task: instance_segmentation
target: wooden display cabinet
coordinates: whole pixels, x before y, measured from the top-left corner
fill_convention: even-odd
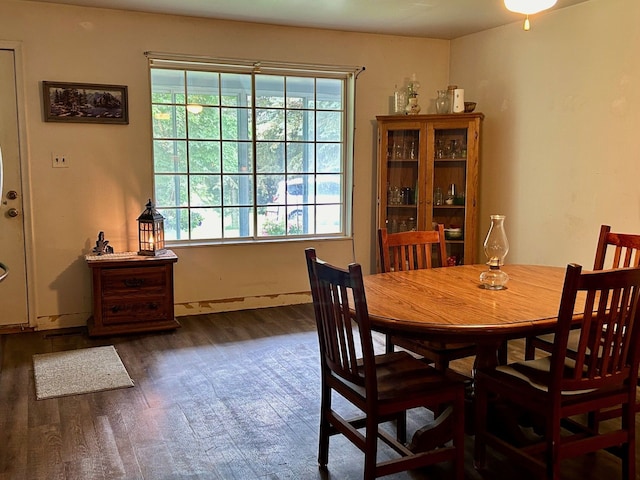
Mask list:
[[[88,322],[89,335],[94,336],[146,332],[173,329],[180,327],[174,316],[173,266],[179,258],[169,249],[164,254],[156,256],[141,256],[134,254],[109,254],[100,256],[90,255],[85,258],[92,273],[93,295],[93,315]]]
[[[462,228],[462,239],[447,239],[447,252],[450,262],[471,264],[476,261],[479,149],[481,120],[485,117],[482,113],[441,115],[394,115],[377,117],[378,133],[378,211],[376,228],[386,227],[390,232],[415,229],[431,230],[434,223],[443,223],[446,229],[457,227]],[[450,185],[455,185],[455,194],[451,199],[447,199]],[[439,187],[442,193],[442,203],[436,201],[436,191]]]

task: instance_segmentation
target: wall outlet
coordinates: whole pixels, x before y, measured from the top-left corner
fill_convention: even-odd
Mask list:
[[[53,151],[51,155],[52,161],[52,167],[55,168],[68,168],[69,166],[69,159],[67,155],[58,153],[53,153]]]

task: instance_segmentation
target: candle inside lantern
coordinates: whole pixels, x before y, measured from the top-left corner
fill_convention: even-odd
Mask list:
[[[149,239],[149,244],[150,250],[153,250],[154,248],[154,241],[153,234],[150,234]]]

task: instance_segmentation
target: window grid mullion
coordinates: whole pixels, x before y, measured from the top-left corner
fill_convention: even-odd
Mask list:
[[[191,170],[190,147],[191,138],[189,132],[190,131],[189,124],[189,111],[185,108],[189,102],[188,72],[184,71],[184,97],[185,119],[185,138],[186,171],[187,207],[188,238],[192,239],[191,218],[192,213],[191,196]],[[178,208],[181,209],[180,204],[180,200],[178,197]],[[178,225],[178,231],[180,231],[180,225]],[[181,214],[176,217],[179,219]]]
[[[252,129],[251,140],[252,162],[252,182],[253,186],[252,191],[253,195],[252,208],[253,216],[252,214],[253,231],[252,238],[256,240],[258,233],[258,208],[257,187],[258,183],[257,172],[257,135],[256,100],[256,73],[254,69],[251,74],[251,107]]]

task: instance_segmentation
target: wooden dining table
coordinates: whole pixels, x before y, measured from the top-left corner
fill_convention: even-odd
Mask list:
[[[477,345],[475,368],[491,367],[497,364],[497,353],[500,346],[506,340],[551,332],[556,324],[566,267],[532,265],[506,265],[501,268],[510,276],[504,290],[486,290],[480,283],[479,276],[488,266],[475,264],[450,267],[375,274],[364,276],[365,293],[373,330],[417,339],[421,338],[448,343],[473,343]],[[576,311],[576,322],[580,321],[580,312]],[[575,304],[580,309],[580,301]]]
[[[488,290],[481,285],[479,277],[489,267],[477,264],[450,267],[393,272],[368,275],[363,278],[368,309],[373,329],[384,333],[416,339],[425,339],[447,343],[471,343],[476,345],[474,369],[495,367],[498,363],[498,351],[505,340],[552,332],[556,326],[566,267],[531,265],[506,265],[501,268],[509,275],[509,281],[503,290]],[[450,427],[450,408],[432,423],[418,430],[411,441],[410,448],[416,451],[427,451],[447,436]],[[473,433],[473,383],[468,390],[468,410],[465,415],[467,433]],[[515,436],[518,430],[515,421],[502,417],[499,422]],[[576,326],[581,322],[583,301],[577,301],[575,315]]]

